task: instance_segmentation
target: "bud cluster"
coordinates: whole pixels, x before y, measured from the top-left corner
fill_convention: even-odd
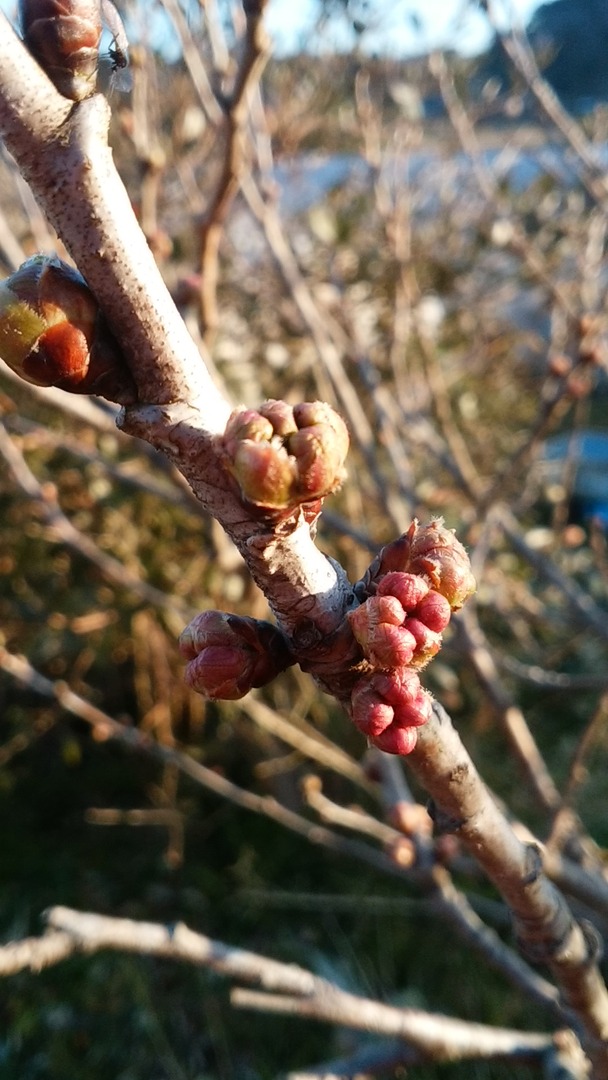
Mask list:
[[[455,535],[454,531],[445,528],[442,519],[437,518],[422,527],[415,519],[407,531],[396,540],[384,546],[371,564],[363,579],[356,587],[358,595],[366,597],[376,592],[379,580],[390,571],[398,571],[422,576],[432,588],[447,600],[453,612],[459,610],[475,590],[476,586],[466,551]]]
[[[252,504],[273,511],[282,511],[322,498],[339,487],[345,475],[344,465],[349,441],[346,426],[338,414],[324,402],[303,403],[292,407],[282,401],[269,400],[258,409],[238,409],[232,413],[221,441],[221,447],[225,464],[238,483],[243,496]]]
[[[136,390],[130,371],[112,335],[84,278],[74,269],[56,257],[34,256],[0,284],[0,356],[8,366],[26,381],[41,386],[54,386],[74,393],[97,394],[122,405],[136,401]]]
[[[443,631],[447,627],[453,611],[458,610],[476,588],[467,555],[452,531],[446,530],[439,520],[421,528],[415,520],[406,534],[382,549],[359,586],[358,593],[365,598],[359,607],[348,616],[352,631],[372,669],[357,681],[351,694],[351,714],[354,723],[380,750],[401,755],[410,753],[416,745],[417,729],[430,718],[432,698],[421,686],[418,673],[441,648]]]
[[[244,696],[250,689],[265,685],[293,662],[286,638],[276,626],[264,621],[209,609],[195,617],[182,633],[179,640],[180,652],[188,662],[185,671],[185,681],[193,689],[210,699],[236,700]]]

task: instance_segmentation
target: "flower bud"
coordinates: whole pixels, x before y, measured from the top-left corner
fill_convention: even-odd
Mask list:
[[[290,505],[295,483],[295,469],[293,461],[282,446],[277,447],[268,442],[254,442],[250,440],[244,440],[236,448],[231,466],[231,470],[242,492],[249,501],[261,507],[280,510]]]
[[[438,592],[431,590],[417,605],[414,610],[415,616],[431,630],[440,633],[446,628],[450,620],[451,614],[451,608],[448,600]]]
[[[364,677],[355,684],[351,696],[351,712],[353,721],[359,730],[363,732],[372,742],[379,735],[394,721],[394,710],[375,689],[370,678]]]
[[[378,596],[370,598],[347,616],[353,633],[368,660],[379,668],[395,668],[410,664],[416,647],[416,640],[404,626],[406,614],[398,599],[392,596]]]
[[[34,256],[0,284],[0,355],[7,365],[26,381],[41,386],[54,386],[75,393],[96,394],[122,404],[133,403],[137,398],[135,386],[129,369],[99,310],[96,300],[81,275],[56,257]]]
[[[412,573],[394,571],[386,574],[379,580],[377,588],[378,595],[392,595],[398,599],[406,612],[412,612],[429,592],[429,586],[425,579]]]
[[[230,418],[221,441],[225,464],[237,481],[244,497],[250,502],[260,507],[278,511],[288,510],[321,498],[335,490],[344,478],[343,464],[348,446],[346,427],[338,415],[324,403],[308,403],[292,408],[282,401],[267,401],[258,410],[236,410]]]
[[[19,15],[24,40],[31,53],[63,96],[76,101],[82,100],[95,92],[97,79],[99,48],[102,30],[100,0],[19,0]]]
[[[377,747],[385,752],[402,755],[410,753],[416,745],[416,728],[427,722],[432,712],[431,696],[421,687],[417,674],[413,670],[405,668],[397,671],[366,674],[355,684],[351,696],[351,715],[354,723],[370,740]]]
[[[343,464],[344,460],[342,440],[332,426],[319,424],[304,428],[288,437],[287,444],[289,452],[296,460],[298,495],[306,501],[323,496],[335,490],[344,478]]]
[[[251,688],[263,686],[293,662],[287,640],[278,628],[271,623],[212,610],[198,614],[185,629],[179,639],[180,652],[188,662],[184,679],[193,689],[210,699],[236,700],[244,696]]]
[[[451,614],[448,602],[438,594],[431,593],[425,582],[410,575],[393,572],[382,579],[377,594],[368,598],[356,609],[347,615],[353,634],[363,650],[366,659],[378,668],[395,669],[410,665],[417,668],[423,667],[439,651],[442,642],[441,635],[434,626],[445,627]],[[401,598],[412,605],[412,614],[408,614],[401,601],[394,595],[385,595],[380,592],[381,587],[397,586],[397,590],[405,578],[405,588],[401,590]],[[422,588],[416,591],[411,580],[420,582]],[[419,604],[414,603],[421,592],[426,592]],[[439,602],[429,603],[432,596],[437,596]],[[425,610],[433,625],[424,618]]]
[[[270,421],[274,433],[284,438],[286,436],[296,432],[298,428],[294,415],[294,409],[284,401],[270,399],[263,404],[259,410],[260,414]]]
[[[349,438],[348,431],[344,422],[338,413],[326,403],[321,401],[305,402],[296,405],[293,409],[294,418],[298,428],[302,429],[319,425],[331,428],[335,436],[334,443],[342,460],[346,458],[349,447]]]
[[[379,587],[380,580],[389,572],[398,571],[423,577],[433,589],[447,600],[452,611],[457,611],[472,594],[476,587],[466,552],[452,530],[445,529],[441,519],[437,519],[422,527],[415,519],[408,530],[397,540],[385,546],[370,566],[363,580],[359,585],[358,591],[368,595]]]
[[[400,727],[394,723],[373,741],[375,746],[386,753],[402,756],[410,754],[415,748],[417,741],[417,732],[415,727]]]
[[[225,447],[228,452],[235,452],[239,441],[248,440],[255,442],[269,441],[274,433],[272,423],[258,411],[251,409],[235,409],[228,420],[223,438]]]

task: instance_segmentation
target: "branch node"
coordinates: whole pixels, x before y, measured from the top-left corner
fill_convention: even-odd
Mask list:
[[[439,806],[434,799],[430,799],[427,804],[427,811],[434,825],[434,832],[437,836],[454,833],[458,832],[466,822],[466,818],[461,818],[451,814],[446,811]]]

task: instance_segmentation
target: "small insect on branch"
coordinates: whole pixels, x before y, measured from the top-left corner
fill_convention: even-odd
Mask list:
[[[112,35],[112,42],[109,51],[114,71],[126,68],[128,64],[128,40],[122,19],[112,0],[101,0],[101,10],[103,21]]]

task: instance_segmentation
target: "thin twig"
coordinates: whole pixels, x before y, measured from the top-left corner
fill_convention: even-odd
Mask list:
[[[552,1036],[539,1033],[522,1032],[466,1022],[413,1009],[398,1009],[345,992],[327,980],[293,964],[286,964],[206,937],[179,923],[172,927],[81,912],[58,906],[47,912],[48,936],[0,946],[0,974],[11,974],[26,967],[35,968],[59,962],[72,953],[91,953],[104,949],[176,960],[202,966],[226,977],[259,987],[264,993],[236,989],[231,997],[234,1005],[284,1011],[401,1038],[435,1060],[458,1060],[506,1056],[510,1058],[535,1058],[553,1046]]]

